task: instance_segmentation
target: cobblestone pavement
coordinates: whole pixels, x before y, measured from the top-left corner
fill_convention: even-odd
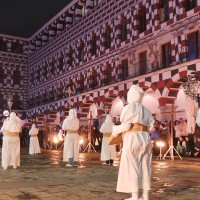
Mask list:
[[[81,153],[79,158],[80,166],[68,169],[62,161],[62,151],[56,150],[43,151],[42,154],[35,156],[30,156],[27,149],[23,149],[21,152],[21,167],[17,169],[10,168],[6,170],[0,169],[0,200],[16,200],[20,199],[25,200],[64,200],[88,200],[92,199],[97,200],[121,200],[130,196],[130,194],[117,193],[115,190],[116,186],[119,160],[115,162],[115,166],[107,166],[102,164],[99,153]],[[164,161],[153,160],[153,165],[152,188],[150,196],[150,200],[200,200],[200,158],[183,158],[183,161],[177,158],[173,161],[168,159]]]

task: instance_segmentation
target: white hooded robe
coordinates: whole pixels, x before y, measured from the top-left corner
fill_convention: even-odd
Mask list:
[[[109,115],[107,115],[105,122],[101,125],[100,132],[103,133],[102,145],[101,150],[101,160],[104,161],[112,159],[113,161],[116,157],[116,150],[115,145],[108,145],[109,136],[108,138],[107,133],[112,133],[112,128],[114,124],[112,121],[111,116]]]
[[[141,103],[143,96],[143,90],[134,84],[129,90],[127,98],[129,104],[125,106],[122,112],[120,117],[121,125],[113,127],[113,134],[114,136],[122,132],[125,132],[123,138],[123,146],[118,178],[117,187],[118,192],[130,193],[137,192],[139,189],[150,190],[151,186],[151,162],[152,156],[151,145],[151,141],[149,135],[146,131],[128,132],[130,128],[131,124],[139,123],[147,127],[148,131],[149,130],[153,129],[154,119],[152,115],[149,110],[144,107]]]
[[[31,129],[29,131],[30,139],[29,150],[29,154],[33,155],[34,154],[41,153],[41,151],[38,138],[37,136],[39,131],[36,127],[35,124],[33,124]]]
[[[6,134],[5,134],[7,131],[13,133],[20,133],[21,131],[21,123],[19,119],[13,111],[10,115],[10,117],[5,120],[1,129],[4,135],[3,137],[2,152],[2,167],[6,169],[7,169],[7,167],[11,165],[12,166],[15,168],[18,166],[20,166],[20,140],[19,135],[17,136],[6,136]]]
[[[75,109],[70,109],[69,112],[69,114],[64,121],[62,126],[62,130],[66,131],[67,133],[65,137],[64,143],[63,160],[64,162],[69,161],[69,158],[73,158],[75,160],[73,161],[78,161],[79,151],[79,136],[78,132],[79,128],[79,119],[77,118],[76,111]],[[72,133],[72,132],[77,131],[77,133]],[[71,130],[71,133],[70,132]]]

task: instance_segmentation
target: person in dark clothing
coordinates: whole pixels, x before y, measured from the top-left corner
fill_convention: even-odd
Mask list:
[[[195,157],[200,156],[200,136],[198,139],[197,137],[197,142],[195,143],[194,150],[194,155]]]
[[[41,127],[38,133],[38,138],[40,147],[43,148],[44,147],[43,144],[43,133],[44,135],[43,127]]]
[[[186,148],[186,156],[192,156],[193,151],[194,147],[194,144],[192,147],[190,139],[187,135],[185,138]]]

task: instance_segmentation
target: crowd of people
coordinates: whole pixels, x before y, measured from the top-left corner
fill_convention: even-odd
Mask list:
[[[159,153],[159,148],[156,143],[161,141],[164,143],[163,152],[166,152],[169,148],[170,146],[174,146],[179,154],[182,156],[188,156],[195,157],[199,156],[200,144],[199,142],[200,138],[200,129],[198,125],[196,125],[194,133],[188,133],[187,130],[187,121],[182,118],[178,119],[180,120],[175,120],[173,123],[166,121],[163,123],[159,122],[161,121],[156,120],[153,130],[150,133],[150,137],[152,141],[153,147],[153,151],[154,155],[158,155]]]

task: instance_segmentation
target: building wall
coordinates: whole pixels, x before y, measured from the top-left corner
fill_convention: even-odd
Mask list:
[[[81,13],[74,23],[68,23],[66,27],[60,32],[43,45],[39,47],[35,47],[30,56],[30,73],[35,75],[43,70],[45,65],[47,72],[44,77],[41,73],[39,79],[35,78],[30,82],[29,89],[29,99],[33,108],[28,111],[29,115],[39,112],[62,110],[66,110],[68,106],[66,90],[70,86],[74,92],[71,98],[81,115],[86,117],[86,111],[84,102],[95,102],[99,109],[99,113],[102,113],[105,102],[110,101],[110,97],[104,97],[108,92],[111,96],[112,91],[116,91],[116,95],[126,99],[126,93],[131,84],[136,83],[147,88],[151,87],[156,93],[160,106],[173,103],[178,92],[174,87],[172,92],[170,86],[170,81],[175,82],[192,71],[198,70],[199,64],[199,59],[191,61],[188,58],[188,34],[195,31],[199,31],[199,15],[200,7],[198,6],[186,12],[184,6],[183,1],[169,1],[169,19],[161,23],[160,14],[160,6],[158,1],[120,1],[106,0],[93,9],[91,5],[90,12],[81,17]],[[171,53],[171,63],[167,66],[163,66],[162,55],[162,45],[170,43]],[[138,15],[142,6],[146,11],[146,30],[140,33],[138,29],[140,20]],[[121,19],[125,17],[127,20],[127,40],[121,42]],[[91,46],[91,36],[96,33],[97,43],[97,53],[92,56],[90,52]],[[105,32],[109,25],[111,32],[111,47],[106,49],[105,44]],[[68,9],[76,13],[90,1],[82,2],[80,1]],[[147,58],[145,71],[141,71],[140,53],[146,52]],[[81,62],[78,58],[78,53],[81,42],[84,44],[84,57]],[[124,77],[122,63],[124,59],[128,59],[128,75]],[[73,51],[73,61],[69,65],[69,51],[70,47]],[[108,74],[111,70],[111,80],[107,82]],[[94,76],[97,83],[94,85]],[[56,69],[52,72],[53,65]],[[174,76],[179,79],[173,80]],[[82,76],[83,82],[80,81]],[[40,102],[36,101],[40,98]],[[185,72],[182,72],[183,68]]]
[[[168,1],[168,17],[164,16],[165,7],[157,0],[145,0],[141,1],[123,0],[102,0],[97,6],[93,6],[93,0],[75,0],[65,8],[39,30],[29,39],[28,80],[28,108],[27,113],[29,117],[36,116],[38,121],[42,122],[47,114],[52,121],[58,111],[63,118],[68,112],[70,101],[76,107],[78,112],[81,117],[87,117],[89,106],[95,103],[98,109],[99,114],[105,113],[105,107],[111,108],[112,102],[118,95],[126,104],[126,95],[128,90],[132,84],[138,84],[146,90],[150,87],[154,92],[161,107],[174,103],[180,86],[183,82],[179,81],[193,71],[199,71],[200,63],[199,55],[191,59],[189,53],[188,35],[196,31],[199,39],[200,26],[199,21],[200,4],[197,0],[197,5],[187,11],[183,0],[172,0]],[[122,19],[126,18],[126,29],[127,38],[122,42]],[[170,60],[164,62],[163,53],[164,48],[170,48]],[[109,48],[106,47],[106,39],[108,27],[111,32],[110,37],[111,44]],[[96,54],[92,55],[92,37],[96,35]],[[141,13],[145,12],[145,29],[141,31]],[[73,94],[68,95],[66,91],[69,87],[73,90]],[[124,64],[127,59],[128,68],[126,71]],[[83,13],[84,7],[88,11]],[[145,60],[140,58],[145,55]]]
[[[27,75],[28,63],[28,55],[27,57],[28,49],[28,41],[27,39],[4,35],[0,34],[0,96],[1,94],[0,101],[0,124],[3,119],[2,113],[4,109],[8,109],[7,100],[9,97],[13,98],[13,102],[12,109],[24,116],[25,118],[27,106],[27,89],[28,79]]]

